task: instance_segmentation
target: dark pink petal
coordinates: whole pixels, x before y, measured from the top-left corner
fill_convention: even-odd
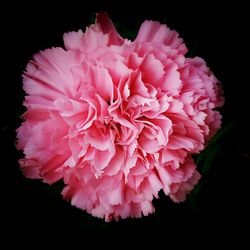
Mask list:
[[[122,45],[124,41],[122,37],[118,34],[112,22],[109,18],[106,12],[100,12],[100,13],[96,15],[96,19],[97,23],[99,23],[104,34],[109,34],[110,39],[109,42],[110,44],[121,45]]]

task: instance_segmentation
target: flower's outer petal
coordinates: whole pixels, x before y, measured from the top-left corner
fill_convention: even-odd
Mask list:
[[[96,15],[96,22],[99,23],[104,34],[109,34],[109,43],[115,45],[121,45],[124,43],[124,39],[119,35],[114,26],[112,22],[108,16],[106,12],[101,12]]]
[[[178,37],[178,33],[175,31],[170,30],[166,25],[163,25],[158,22],[154,21],[145,21],[141,26],[138,34],[134,42],[143,42],[160,44],[164,44],[165,46],[169,46],[174,49],[178,50],[179,54],[184,54],[188,51],[182,39]]]
[[[182,167],[184,175],[182,180],[181,182],[173,183],[171,187],[170,196],[171,199],[176,202],[181,202],[185,200],[186,196],[193,188],[198,182],[201,176],[197,171],[196,168],[196,166],[191,156],[188,156],[188,157]]]
[[[64,41],[65,48],[69,51],[81,52],[87,54],[93,53],[93,52],[99,48],[105,47],[108,45],[109,39],[108,35],[106,35],[101,31],[99,26],[97,25],[99,24],[95,24],[95,25],[88,27],[84,33],[80,30],[77,32],[73,32],[65,33],[63,37]]]

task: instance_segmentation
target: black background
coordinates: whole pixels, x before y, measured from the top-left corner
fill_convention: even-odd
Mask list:
[[[103,242],[109,243],[118,238],[122,244],[129,244],[135,240],[142,243],[149,242],[178,245],[182,243],[192,246],[201,246],[214,243],[218,240],[223,243],[234,242],[243,243],[248,231],[243,229],[249,218],[247,204],[249,199],[248,176],[250,163],[249,144],[249,128],[247,120],[250,113],[248,88],[249,82],[249,45],[248,38],[249,28],[247,24],[248,14],[247,7],[238,1],[230,3],[196,2],[151,1],[147,3],[105,1],[94,1],[77,3],[71,2],[54,4],[42,2],[10,3],[2,19],[2,34],[4,45],[2,46],[3,80],[1,87],[2,115],[1,128],[3,148],[2,165],[2,201],[4,228],[6,235],[13,239],[18,239],[19,244],[30,245],[31,239],[43,244],[52,239],[59,242],[82,242],[83,245],[91,239],[93,244],[97,244],[101,236],[105,236]],[[204,58],[211,69],[222,83],[226,101],[222,110],[224,127],[234,122],[234,126],[219,140],[220,148],[208,174],[202,178],[202,186],[196,197],[198,209],[194,209],[189,203],[175,204],[160,193],[160,199],[155,201],[156,213],[141,219],[131,219],[108,223],[93,217],[63,201],[58,186],[51,187],[36,180],[25,179],[19,169],[17,161],[21,154],[15,151],[15,131],[21,122],[19,116],[25,110],[22,106],[23,96],[21,74],[32,55],[40,50],[54,46],[63,46],[62,37],[64,32],[82,29],[94,21],[94,14],[101,10],[106,10],[122,34],[134,38],[142,22],[146,19],[157,20],[178,31],[190,50],[190,56],[196,55]],[[199,245],[199,239],[204,243]]]

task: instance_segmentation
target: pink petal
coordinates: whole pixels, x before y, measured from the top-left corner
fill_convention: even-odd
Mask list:
[[[107,70],[101,67],[97,66],[93,67],[92,66],[91,70],[93,85],[98,93],[107,101],[109,101],[113,96],[113,84],[112,79],[109,74]]]
[[[154,172],[153,172],[149,175],[148,180],[152,188],[152,191],[155,197],[158,198],[158,193],[162,188],[163,187],[161,182]]]
[[[162,77],[164,73],[164,68],[161,62],[152,55],[151,54],[147,54],[143,60],[141,64],[140,68],[142,72],[142,76],[143,82],[148,83],[153,83],[162,78]]]
[[[175,94],[179,92],[177,91],[180,89],[182,81],[180,79],[180,73],[176,70],[178,69],[177,65],[173,63],[174,64],[169,64],[165,70],[165,74],[162,82],[161,83],[161,88],[162,90],[168,92],[166,93],[171,93]]]
[[[83,34],[81,30],[77,32],[73,32],[65,33],[63,39],[64,37],[64,42],[66,50],[78,51],[76,52],[92,53],[96,50],[101,47],[107,46],[108,42],[109,39],[107,35],[103,34],[103,33],[100,29],[97,24],[93,26],[88,28],[87,28],[85,33]]]
[[[98,150],[95,150],[94,156],[93,159],[93,163],[94,167],[98,173],[103,169],[108,166],[109,162],[110,162],[114,155],[114,152],[110,152],[109,150],[102,151]]]
[[[175,31],[171,31],[166,25],[162,25],[158,22],[152,21],[145,21],[141,26],[138,34],[135,40],[135,42],[149,42],[161,44],[161,43],[167,46],[169,46],[173,48],[178,50],[180,54],[185,54],[187,51],[185,44],[183,44],[183,40],[180,38],[178,38],[178,33]]]
[[[124,201],[124,185],[123,183],[119,183],[119,185],[115,188],[112,190],[105,190],[104,195],[107,196],[108,201],[107,199],[108,204],[115,205],[122,204]]]
[[[65,48],[68,50],[76,50],[83,51],[84,49],[84,43],[83,39],[84,35],[81,29],[77,32],[69,32],[64,34],[63,37]]]
[[[111,160],[105,170],[105,174],[111,176],[115,175],[116,174],[123,168],[125,159],[125,155],[123,150],[119,147],[116,147],[116,153],[114,157]]]
[[[183,136],[179,137],[181,136],[171,135],[170,139],[169,140],[168,146],[167,146],[168,148],[173,150],[180,149],[184,148],[185,149],[191,150],[194,146],[194,142],[187,137]]]
[[[144,216],[146,216],[152,213],[154,213],[155,210],[151,201],[144,201],[142,202],[141,203],[141,209]]]

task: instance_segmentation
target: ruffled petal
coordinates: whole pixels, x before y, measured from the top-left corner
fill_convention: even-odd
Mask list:
[[[144,42],[153,43],[164,44],[165,46],[169,46],[174,49],[179,50],[177,51],[181,54],[185,54],[187,51],[187,49],[182,39],[177,36],[179,36],[177,32],[175,31],[170,30],[166,25],[163,25],[158,22],[154,21],[145,21],[141,26],[138,34],[135,40],[135,42]]]
[[[99,23],[102,30],[104,34],[109,34],[109,44],[120,45],[122,45],[124,41],[124,39],[119,35],[114,26],[112,22],[108,16],[106,12],[101,12],[96,15],[96,19],[97,23]]]

